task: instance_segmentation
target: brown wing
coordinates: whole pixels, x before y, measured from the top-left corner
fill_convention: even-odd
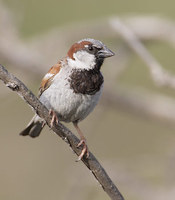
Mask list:
[[[50,87],[51,84],[54,77],[58,72],[59,74],[59,72],[61,68],[61,62],[60,62],[56,64],[50,68],[50,69],[44,77],[41,82],[41,85],[39,89],[39,96],[38,94],[39,98],[43,92]]]

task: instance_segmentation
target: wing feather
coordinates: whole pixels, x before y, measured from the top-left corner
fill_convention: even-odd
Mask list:
[[[54,78],[56,74],[58,74],[61,68],[61,62],[56,63],[58,64],[53,65],[44,77],[41,82],[41,85],[39,89],[39,98],[43,92],[50,87],[51,83],[52,83],[53,79]]]

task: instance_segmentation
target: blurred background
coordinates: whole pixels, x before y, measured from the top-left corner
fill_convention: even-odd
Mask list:
[[[66,54],[69,47],[75,42],[83,38],[91,37],[103,41],[109,48],[115,52],[116,56],[106,60],[102,69],[105,79],[104,91],[100,102],[92,114],[79,125],[86,136],[89,148],[99,160],[126,199],[131,200],[155,200],[174,199],[175,193],[175,122],[175,80],[174,76],[175,72],[174,64],[175,60],[174,52],[175,44],[175,14],[174,9],[175,3],[171,0],[162,1],[156,0],[134,0],[130,1],[114,0],[91,0],[87,1],[81,0],[70,1],[66,0],[29,0],[0,0],[0,63],[21,80],[37,95],[41,79],[51,66]],[[64,142],[46,127],[39,138],[20,137],[18,133],[25,127],[33,115],[31,108],[16,94],[12,92],[0,82],[0,199],[7,200],[27,200],[31,199],[44,200],[68,199],[105,200],[109,199],[92,175],[81,162],[75,162],[76,157]],[[71,123],[65,125],[76,133]]]

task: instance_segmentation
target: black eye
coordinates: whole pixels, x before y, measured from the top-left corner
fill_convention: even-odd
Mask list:
[[[94,49],[95,48],[91,45],[88,45],[88,49],[89,51],[93,51]]]

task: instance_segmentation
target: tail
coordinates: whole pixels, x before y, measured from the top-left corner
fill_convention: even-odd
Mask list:
[[[20,135],[25,136],[29,135],[30,136],[33,138],[34,138],[40,135],[40,133],[45,125],[45,122],[37,115],[35,115],[27,126],[24,130],[20,132]]]

